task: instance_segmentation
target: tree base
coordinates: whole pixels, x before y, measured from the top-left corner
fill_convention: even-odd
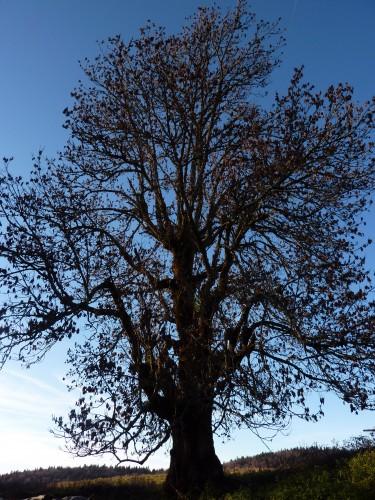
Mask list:
[[[170,496],[177,498],[198,498],[200,493],[206,488],[220,488],[224,483],[224,473],[222,465],[215,452],[211,424],[211,416],[210,412],[204,412],[200,409],[190,413],[175,423],[172,433],[173,444],[171,452],[171,459],[170,466],[166,481],[166,490]]]
[[[170,469],[167,475],[164,489],[169,498],[187,499],[192,500],[197,499],[204,490],[213,494],[222,492],[226,486],[224,474],[222,466],[218,458],[216,457],[217,462],[214,464],[205,464],[200,467],[195,464],[191,464],[191,466],[180,475],[177,475],[173,469]]]

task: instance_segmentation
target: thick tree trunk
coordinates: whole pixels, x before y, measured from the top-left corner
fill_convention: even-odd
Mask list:
[[[189,493],[194,499],[194,495],[198,496],[207,483],[218,485],[223,481],[223,468],[218,458],[215,453],[212,430],[211,411],[201,407],[188,409],[178,418],[172,424],[172,437],[173,443],[171,454],[170,468],[168,474],[166,482],[167,491],[173,495],[177,496]]]

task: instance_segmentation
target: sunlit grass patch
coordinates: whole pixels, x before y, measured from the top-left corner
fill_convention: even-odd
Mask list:
[[[141,475],[117,476],[112,477],[73,481],[61,481],[50,485],[48,489],[51,493],[61,496],[72,495],[89,495],[93,499],[106,499],[106,500],[127,498],[154,499],[161,498],[166,474],[143,474]]]

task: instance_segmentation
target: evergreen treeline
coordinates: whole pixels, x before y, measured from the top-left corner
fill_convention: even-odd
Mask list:
[[[16,471],[6,474],[0,475],[0,496],[17,492],[17,496],[23,494],[24,491],[27,496],[31,493],[35,494],[45,490],[50,485],[57,482],[86,480],[100,478],[104,478],[127,475],[150,474],[153,472],[147,467],[141,467],[121,466],[113,467],[102,465],[85,465],[78,467],[64,467],[60,466],[56,467],[40,468],[33,470]]]
[[[312,446],[307,448],[303,447],[298,447],[291,449],[283,450],[276,452],[267,452],[256,455],[252,457],[241,457],[230,461],[225,464],[225,469],[230,472],[245,470],[279,470],[294,469],[311,465],[316,465],[333,463],[337,460],[343,458],[348,458],[353,455],[356,451],[355,449],[332,447],[326,447]]]
[[[341,459],[348,459],[360,451],[375,449],[375,443],[373,437],[361,436],[357,436],[349,439],[340,446],[325,446],[315,445],[307,447],[298,447],[272,452],[266,452],[250,457],[240,457],[223,464],[227,472],[246,471],[286,470],[303,468],[316,465],[331,465]]]
[[[373,439],[358,437],[351,440],[342,446],[323,447],[319,446],[302,447],[261,454],[251,457],[241,457],[224,464],[227,476],[237,478],[239,482],[238,486],[245,496],[240,497],[228,495],[224,498],[251,498],[254,492],[262,498],[278,498],[282,499],[343,498],[334,496],[345,486],[348,499],[375,499],[375,448]],[[165,477],[161,470],[151,470],[147,467],[118,466],[114,467],[92,465],[77,467],[53,467],[14,472],[0,475],[0,496],[9,499],[18,499],[40,494],[60,492],[59,497],[69,494],[83,494],[89,496],[92,492],[97,499],[140,498],[161,498],[158,492]]]

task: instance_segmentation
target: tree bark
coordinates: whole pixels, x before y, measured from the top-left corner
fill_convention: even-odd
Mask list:
[[[214,445],[212,427],[212,410],[202,407],[195,406],[187,409],[177,418],[172,423],[172,439],[173,443],[171,453],[170,466],[166,481],[166,488],[169,494],[179,498],[181,495],[190,494],[189,498],[193,498],[198,497],[199,493],[203,490],[206,484],[220,485],[224,479],[223,468],[215,452]]]

